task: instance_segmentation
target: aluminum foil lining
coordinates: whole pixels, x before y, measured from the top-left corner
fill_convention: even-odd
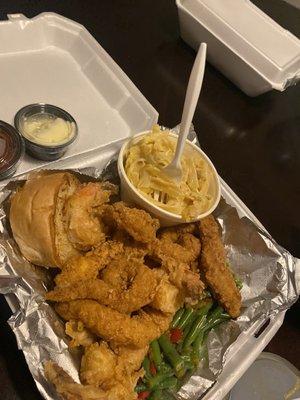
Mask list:
[[[229,263],[234,272],[243,282],[242,294],[243,304],[242,314],[236,321],[232,320],[211,331],[207,340],[207,358],[187,381],[176,396],[179,399],[198,399],[212,386],[223,369],[229,349],[243,331],[259,320],[265,319],[290,307],[297,299],[300,291],[299,278],[300,261],[276,243],[269,234],[262,230],[246,217],[240,217],[237,209],[228,204],[223,197],[215,213],[222,228]],[[68,340],[64,332],[64,324],[49,305],[44,300],[44,294],[51,281],[50,272],[45,269],[33,266],[23,258],[12,236],[8,219],[9,197],[23,181],[20,179],[11,182],[0,191],[0,293],[4,294],[14,313],[8,322],[16,337],[19,349],[23,351],[28,365],[38,388],[43,397],[48,400],[60,399],[54,387],[45,379],[43,365],[45,361],[52,360],[56,362],[72,376],[75,381],[79,382],[78,374],[80,359],[78,352],[70,352],[68,348]],[[89,168],[73,171],[94,178],[118,180],[116,165],[115,161],[110,161],[104,171],[94,168]]]

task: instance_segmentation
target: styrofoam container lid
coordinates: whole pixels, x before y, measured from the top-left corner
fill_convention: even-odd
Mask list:
[[[274,354],[266,352],[263,352],[242,377],[233,388],[229,396],[228,400],[300,400],[300,371],[296,369],[293,365],[283,358]]]
[[[239,57],[271,82],[273,87],[278,90],[282,90],[288,85],[300,78],[300,40],[291,33],[283,28],[248,0],[180,0],[182,6],[205,26],[207,30],[220,40]]]

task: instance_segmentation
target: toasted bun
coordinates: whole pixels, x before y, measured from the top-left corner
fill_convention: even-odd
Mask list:
[[[78,254],[78,251],[68,242],[63,223],[62,214],[63,205],[66,198],[75,191],[79,181],[72,174],[63,172],[59,173],[49,173],[45,172],[34,176],[28,180],[25,184],[12,198],[10,212],[10,223],[14,237],[23,255],[31,262],[37,265],[49,267],[61,266],[71,256]]]

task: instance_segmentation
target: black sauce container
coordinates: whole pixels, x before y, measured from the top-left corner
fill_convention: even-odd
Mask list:
[[[0,121],[0,180],[2,180],[11,177],[16,171],[18,165],[23,155],[24,151],[24,144],[22,138],[14,127],[3,121]]]

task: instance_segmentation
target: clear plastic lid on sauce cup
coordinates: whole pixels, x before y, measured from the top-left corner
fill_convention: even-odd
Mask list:
[[[24,144],[22,139],[14,127],[3,121],[0,121],[0,180],[6,179],[14,174],[17,168],[19,162],[23,154],[24,150]]]
[[[61,158],[78,136],[78,130],[77,125],[73,117],[66,111],[56,106],[43,103],[37,103],[28,105],[19,110],[15,116],[14,121],[15,127],[24,139],[26,150],[30,155],[41,160],[52,161]],[[47,140],[42,141],[39,129],[43,126],[43,122],[50,125],[51,121],[55,123],[59,121],[70,129],[66,138],[51,141]],[[35,137],[33,133],[28,131],[28,125],[26,126],[29,122],[36,125]]]

